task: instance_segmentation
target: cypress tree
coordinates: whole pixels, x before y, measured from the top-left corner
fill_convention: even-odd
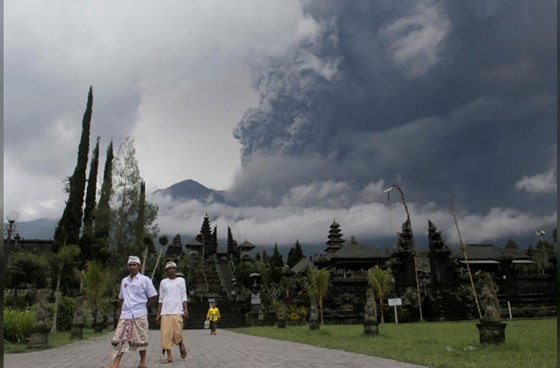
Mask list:
[[[287,264],[290,268],[296,265],[304,256],[299,240],[297,240],[294,247],[289,250],[287,258]]]
[[[509,239],[505,245],[505,249],[514,250],[518,250],[519,248],[519,247],[515,241],[511,239]]]
[[[235,239],[234,241],[232,234],[231,229],[228,225],[227,246],[227,252],[229,256],[233,256],[235,254],[235,250],[237,246],[237,243]]]
[[[82,237],[80,240],[80,258],[83,260],[92,260],[93,252],[93,230],[94,212],[96,205],[97,180],[99,161],[99,142],[100,138],[98,135],[96,145],[92,154],[92,158],[90,166],[90,170],[88,178],[84,212]]]
[[[98,260],[104,263],[108,260],[109,254],[108,250],[109,246],[109,238],[111,227],[111,212],[110,203],[112,195],[112,190],[113,186],[112,179],[112,168],[114,156],[113,151],[113,143],[111,141],[107,149],[106,158],[104,169],[104,174],[99,202],[95,212],[94,229],[93,233],[94,241],[93,259]]]
[[[270,263],[272,267],[280,267],[280,268],[284,266],[283,258],[278,249],[277,243],[275,243],[272,256],[271,255]]]
[[[145,215],[146,205],[145,186],[145,182],[141,180],[138,201],[138,210],[135,227],[135,231],[136,245],[139,247],[143,245],[145,230]],[[138,249],[136,254],[140,254]]]
[[[262,262],[266,264],[269,264],[270,260],[270,258],[265,250],[263,250],[262,253]]]
[[[82,132],[78,150],[78,154],[77,163],[73,174],[68,180],[68,188],[69,196],[63,214],[56,227],[54,237],[53,249],[56,253],[63,244],[78,244],[80,237],[80,231],[82,223],[83,206],[86,182],[86,174],[89,150],[89,142],[93,100],[92,88],[90,85],[86,109],[83,117],[82,126]]]

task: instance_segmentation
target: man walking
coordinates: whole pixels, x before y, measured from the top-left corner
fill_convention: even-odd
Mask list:
[[[150,278],[141,274],[140,269],[141,262],[138,256],[129,256],[127,266],[128,264],[129,275],[124,278],[121,282],[119,294],[119,312],[120,318],[111,343],[113,345],[112,354],[112,362],[109,368],[118,368],[120,364],[123,354],[132,351],[139,351],[140,357],[139,368],[146,368],[146,351],[148,344],[148,308],[157,302],[157,293]]]
[[[187,354],[183,339],[183,318],[188,317],[188,304],[186,284],[184,279],[177,276],[177,265],[171,261],[166,263],[165,268],[168,278],[162,280],[159,287],[159,300],[157,310],[156,320],[160,325],[160,331],[162,344],[162,348],[167,354],[167,358],[162,361],[162,363],[172,363],[173,359],[171,349],[172,345],[178,344],[181,356],[184,360]]]

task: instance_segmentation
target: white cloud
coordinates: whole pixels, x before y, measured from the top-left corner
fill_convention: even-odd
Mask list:
[[[516,191],[526,191],[530,193],[556,193],[557,189],[557,171],[555,167],[552,168],[544,173],[531,176],[525,176],[517,182],[515,183],[514,187]]]
[[[16,164],[10,164],[9,157],[5,157],[4,166],[4,186],[6,191],[9,191],[10,195],[4,195],[4,213],[14,210],[20,214],[19,221],[28,221],[43,217],[48,218],[59,218],[64,208],[64,201],[60,199],[67,195],[63,192],[63,184],[62,180],[47,174],[39,172],[31,173],[25,171]]]
[[[341,231],[348,242],[353,234],[359,239],[388,239],[383,242],[369,243],[368,245],[381,248],[392,247],[406,215],[400,200],[392,199],[388,203],[382,190],[378,195],[380,199],[372,203],[353,203],[346,206],[328,207],[315,206],[303,207],[291,203],[273,207],[259,206],[232,207],[220,204],[206,204],[193,200],[179,203],[170,201],[169,198],[157,196],[152,199],[159,205],[159,215],[158,220],[162,233],[172,236],[177,233],[195,235],[199,233],[204,214],[208,214],[212,225],[217,225],[219,238],[225,239],[227,227],[231,227],[234,238],[239,241],[248,240],[256,245],[270,247],[276,243],[280,246],[291,247],[298,238],[301,244],[321,244],[326,242],[330,225],[334,218],[341,226]],[[534,229],[554,225],[556,221],[556,213],[544,215],[537,215],[508,208],[493,208],[484,214],[474,214],[457,212],[457,219],[464,243],[491,242],[495,239],[507,236],[522,236],[533,233]],[[458,247],[459,243],[456,227],[449,208],[440,208],[431,202],[422,204],[407,202],[416,241],[419,247],[427,247],[428,220],[432,221],[444,236],[447,245],[453,248]],[[312,189],[318,192],[344,189],[344,183],[317,183],[307,187],[299,186],[290,192],[305,196],[313,196]],[[371,183],[363,188],[363,192],[371,192],[373,187],[384,188],[383,183]]]
[[[458,221],[461,233],[464,243],[489,242],[498,237],[511,236],[520,236],[534,233],[534,229],[544,226],[555,226],[557,217],[557,213],[539,216],[531,213],[525,213],[514,209],[504,208],[492,208],[485,215],[465,214],[459,217]],[[458,242],[458,237],[451,237],[456,241]]]

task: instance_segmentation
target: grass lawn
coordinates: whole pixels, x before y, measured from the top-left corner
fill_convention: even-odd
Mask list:
[[[307,326],[288,326],[284,329],[268,326],[231,329],[236,332],[296,342],[376,356],[437,368],[453,368],[482,367],[489,368],[530,367],[538,368],[557,367],[557,318],[550,319],[505,321],[507,325],[505,332],[506,342],[496,346],[484,346],[479,344],[479,333],[476,325],[477,321],[408,323],[394,324],[379,324],[379,336],[365,336],[361,325],[322,325],[318,331],[310,331]]]
[[[70,331],[61,331],[63,332],[50,333],[48,337],[48,346],[41,348],[28,348],[27,343],[23,343],[19,344],[15,343],[11,343],[6,341],[4,343],[4,354],[17,353],[21,353],[49,349],[58,347],[81,340],[70,340]],[[107,331],[99,333],[95,333],[92,329],[88,329],[84,328],[83,333],[83,340],[96,337],[103,336],[108,333]]]

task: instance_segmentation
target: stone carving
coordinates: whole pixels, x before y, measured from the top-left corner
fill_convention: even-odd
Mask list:
[[[85,301],[83,297],[79,297],[77,305],[73,315],[73,319],[71,329],[71,334],[70,339],[83,339],[83,328],[85,324]]]
[[[364,334],[369,335],[378,335],[379,332],[378,328],[377,315],[377,306],[373,289],[368,288],[366,294],[366,302],[364,310],[364,320],[363,324],[364,330]]]
[[[366,293],[366,303],[364,313],[364,321],[366,322],[377,321],[377,305],[375,299],[374,293],[372,289],[368,289]]]
[[[285,305],[281,302],[279,306],[278,305],[277,316],[277,326],[280,328],[285,328],[286,326],[286,318],[287,314]]]
[[[309,326],[310,330],[315,330],[319,329],[319,315],[318,311],[317,302],[314,300],[312,300],[310,308],[309,317]]]
[[[82,325],[82,327],[85,323],[85,301],[83,297],[79,297],[73,316],[73,324],[76,325]]]
[[[48,298],[49,292],[45,290],[41,290],[38,294],[36,309],[35,320],[34,327],[39,328],[48,328]]]
[[[497,297],[497,293],[499,289],[497,285],[495,285],[490,274],[486,272],[481,279],[482,285],[480,296],[480,302],[482,307],[483,313],[481,320],[483,322],[497,322],[501,321],[500,310],[499,302]]]
[[[499,302],[497,296],[498,287],[494,284],[491,276],[489,273],[485,273],[481,279],[482,286],[480,296],[480,302],[483,313],[480,322],[476,325],[479,330],[480,342],[482,344],[499,344],[505,342],[505,332],[506,324],[501,321]]]
[[[47,290],[42,290],[38,292],[38,297],[37,301],[35,318],[34,325],[31,331],[29,342],[29,347],[40,347],[48,345],[48,337],[50,329],[48,325],[48,297],[51,293]]]

